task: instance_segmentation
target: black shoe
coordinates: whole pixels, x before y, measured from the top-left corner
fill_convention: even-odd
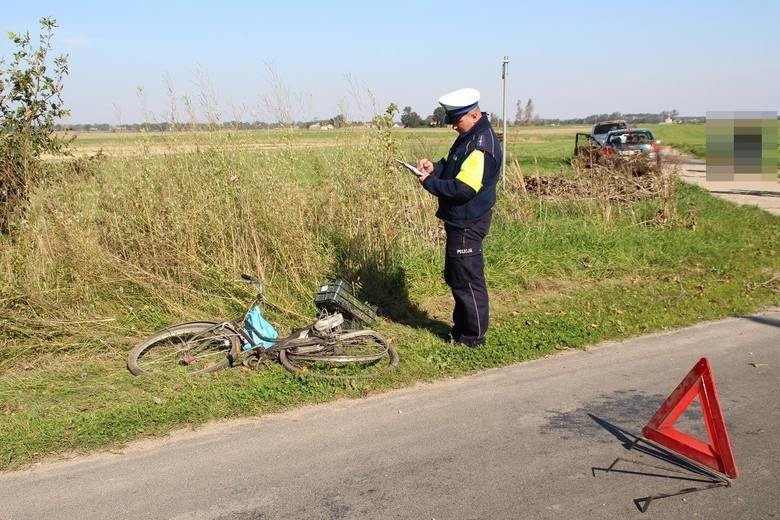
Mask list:
[[[485,338],[472,339],[471,340],[461,339],[455,340],[455,343],[470,348],[479,348],[485,344]]]

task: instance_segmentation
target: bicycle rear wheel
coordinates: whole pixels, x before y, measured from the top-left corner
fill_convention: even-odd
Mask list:
[[[128,355],[127,362],[128,369],[135,375],[156,375],[177,372],[194,375],[212,372],[228,367],[230,363],[230,352],[240,352],[239,334],[231,329],[214,322],[192,322],[171,326],[154,334],[135,346]]]
[[[290,372],[323,378],[354,378],[373,377],[383,370],[396,368],[399,360],[397,351],[388,341],[375,331],[365,330],[347,331],[319,345],[316,350],[301,348],[286,348],[279,351],[280,362]]]

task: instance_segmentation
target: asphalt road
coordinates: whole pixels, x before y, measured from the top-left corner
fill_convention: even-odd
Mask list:
[[[671,164],[679,166],[678,172],[681,179],[687,182],[699,185],[714,195],[738,204],[756,206],[774,215],[780,215],[780,183],[776,177],[772,180],[745,180],[743,175],[737,175],[734,181],[715,181],[707,179],[706,170],[706,160],[680,154],[667,148],[667,156],[671,159]]]
[[[611,343],[459,379],[422,385],[362,400],[345,400],[251,420],[226,422],[128,446],[122,453],[107,453],[40,465],[25,471],[0,475],[0,519],[174,518],[179,519],[390,519],[597,519],[656,518],[756,519],[779,518],[780,460],[780,309],[753,317],[727,319],[662,334]],[[700,476],[647,453],[625,449],[626,431],[638,432],[702,355],[710,359],[740,475],[731,485],[653,501],[644,515],[633,500],[652,495],[705,486]],[[705,435],[697,401],[676,426],[687,433]],[[602,472],[617,458],[619,472]]]

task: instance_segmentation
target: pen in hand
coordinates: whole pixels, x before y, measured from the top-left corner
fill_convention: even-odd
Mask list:
[[[434,165],[429,159],[425,158],[418,161],[417,169],[424,174],[418,177],[419,182],[422,184],[425,180],[434,170]]]

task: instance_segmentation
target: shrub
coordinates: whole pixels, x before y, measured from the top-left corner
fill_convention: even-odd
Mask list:
[[[42,18],[40,22],[41,30],[38,47],[33,47],[29,33],[22,34],[9,33],[9,38],[16,47],[7,69],[4,59],[0,58],[0,233],[9,233],[15,218],[20,215],[27,201],[30,189],[42,179],[41,155],[45,153],[58,154],[66,152],[67,141],[53,134],[54,123],[57,119],[68,115],[61,97],[63,77],[68,73],[67,58],[64,54],[50,60],[51,42],[56,22],[51,18]]]

